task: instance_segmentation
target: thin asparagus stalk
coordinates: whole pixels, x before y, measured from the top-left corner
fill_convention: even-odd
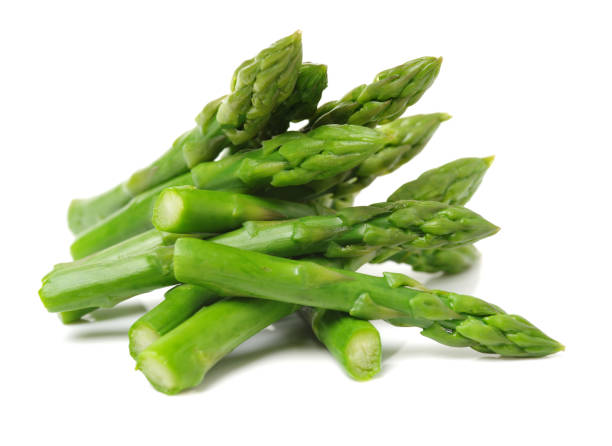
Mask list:
[[[202,287],[184,284],[174,287],[166,292],[162,302],[139,318],[129,329],[129,345],[130,353],[134,358],[151,344],[189,318],[205,305],[209,305],[219,300],[216,294]]]
[[[302,50],[301,33],[297,32],[280,40],[262,51],[254,58],[243,62],[235,71],[231,84],[231,94],[210,102],[196,118],[196,127],[180,136],[167,152],[149,166],[134,173],[127,181],[96,197],[83,200],[74,200],[70,206],[68,214],[69,227],[76,235],[124,206],[133,197],[188,171],[189,168],[200,162],[214,159],[224,146],[244,144],[257,135],[265,126],[275,108],[290,96],[295,86],[301,62]]]
[[[246,296],[341,311],[362,319],[385,319],[397,325],[421,327],[424,335],[446,345],[473,347],[479,351],[517,357],[543,356],[560,351],[563,347],[520,316],[508,315],[499,308],[475,297],[441,291],[412,288],[403,285],[414,285],[414,280],[400,274],[386,273],[384,279],[304,261],[292,260],[244,250],[196,239],[179,239],[175,245],[174,270],[177,281],[208,287],[224,296]]]
[[[291,257],[319,253],[331,258],[345,258],[358,257],[388,247],[423,249],[447,246],[461,246],[497,232],[499,228],[466,208],[434,202],[400,201],[345,209],[333,215],[305,217],[277,222],[246,222],[243,228],[212,238],[213,242],[276,255]],[[39,294],[44,305],[51,312],[75,310],[95,306],[111,306],[127,298],[158,287],[175,283],[169,275],[160,285],[157,269],[172,271],[172,257],[170,252],[163,256],[155,256],[156,262],[152,262],[150,251],[139,255],[95,264],[87,263],[53,271],[45,277]],[[138,280],[132,285],[132,269],[119,267],[120,262],[142,266]],[[152,251],[157,252],[172,247],[165,247]],[[144,286],[149,279],[149,288]]]
[[[259,198],[254,196],[222,191],[200,190],[194,187],[186,186],[168,188],[161,192],[154,208],[152,221],[157,230],[178,233],[221,233],[238,227],[246,221],[253,220],[261,221],[276,220],[301,217],[316,214],[316,210],[311,206],[294,202]]]
[[[378,330],[368,321],[355,318],[343,312],[307,307],[302,307],[300,314],[312,329],[315,335],[338,361],[353,380],[364,381],[370,379],[380,371],[382,349]]]

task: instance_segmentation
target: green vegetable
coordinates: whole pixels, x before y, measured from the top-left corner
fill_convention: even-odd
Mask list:
[[[433,83],[439,73],[442,58],[423,57],[418,59],[414,59],[396,67],[388,69],[379,73],[371,84],[363,84],[353,89],[338,101],[329,102],[319,107],[306,128],[310,129],[329,124],[342,124],[346,123],[367,126],[372,126],[390,122],[398,118],[403,114],[407,107],[416,103],[425,92]]]
[[[188,171],[188,169],[200,162],[214,159],[222,148],[230,144],[237,145],[244,144],[257,135],[266,125],[276,107],[290,96],[294,89],[301,63],[302,50],[301,33],[297,32],[278,41],[258,54],[255,58],[245,61],[236,69],[231,84],[231,93],[208,104],[196,119],[196,127],[180,136],[167,152],[149,166],[136,172],[124,183],[96,197],[82,200],[75,200],[71,203],[68,214],[69,227],[76,234],[80,233],[124,206],[133,197]]]
[[[158,198],[154,208],[152,221],[157,230],[178,233],[221,233],[238,227],[246,221],[253,220],[261,221],[293,218],[316,214],[316,210],[311,206],[293,202],[269,199],[264,199],[248,195],[222,191],[200,190],[190,186],[168,188],[162,191]]]
[[[445,203],[463,205],[468,202],[479,186],[485,173],[495,158],[491,156],[486,158],[462,158],[425,172],[415,180],[404,184],[389,197],[388,201],[402,200],[406,199],[439,201]],[[458,248],[438,249],[412,251],[408,250],[394,254],[389,258],[396,262],[410,264],[414,270],[433,273],[442,272],[449,274],[455,274],[468,270],[480,257],[478,250],[473,246],[467,245]],[[386,260],[390,257],[382,255],[374,261],[380,262]]]
[[[465,208],[435,202],[399,201],[392,203],[381,203],[371,206],[348,208],[330,216],[312,216],[277,222],[246,222],[243,228],[211,238],[213,242],[276,255],[291,257],[322,252],[328,258],[352,258],[395,246],[398,251],[410,248],[417,249],[457,246],[469,243],[497,232],[498,228],[480,216]],[[39,293],[45,307],[52,312],[74,310],[96,306],[111,306],[127,298],[158,287],[175,283],[169,274],[160,284],[158,270],[170,271],[172,267],[171,251],[161,256],[151,253],[166,252],[172,247],[162,247],[140,254],[91,264],[87,262],[54,270],[43,279],[43,285]],[[120,267],[122,263],[126,265],[139,266],[138,280],[134,281],[135,270]]]
[[[370,322],[355,318],[343,312],[307,307],[303,307],[300,312],[317,337],[340,363],[347,372],[351,378],[362,381],[370,379],[380,371],[381,356],[382,352],[379,332]]]
[[[299,307],[295,305],[262,300],[257,300],[242,298],[235,298],[220,301],[203,308],[173,330],[151,344],[137,356],[137,368],[142,371],[154,387],[161,392],[172,394],[199,384],[208,370],[222,358],[243,342],[269,325],[295,311]]]
[[[446,345],[474,347],[480,351],[507,356],[543,356],[563,350],[563,346],[546,335],[524,319],[518,316],[505,314],[500,308],[474,297],[441,291],[424,290],[403,285],[415,286],[414,280],[400,274],[386,273],[384,279],[304,261],[285,259],[195,239],[179,239],[175,245],[174,268],[176,279],[182,282],[207,287],[224,296],[245,296],[342,311],[363,319],[386,319],[397,325],[423,327],[422,334]]]
[[[139,318],[131,327],[129,331],[129,345],[130,353],[134,358],[149,345],[190,317],[205,305],[210,305],[218,300],[217,295],[202,287],[187,284],[174,287],[165,293],[165,297],[162,302]]]

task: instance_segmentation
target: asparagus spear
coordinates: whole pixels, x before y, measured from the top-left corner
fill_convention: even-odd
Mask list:
[[[230,144],[239,145],[245,143],[258,134],[268,122],[272,113],[277,106],[289,97],[295,86],[301,62],[302,49],[300,31],[282,39],[260,52],[257,56],[242,63],[236,70],[232,79],[230,94],[209,103],[196,118],[196,127],[180,136],[167,152],[149,166],[136,172],[125,182],[98,196],[89,199],[75,200],[71,203],[68,214],[69,227],[76,235],[121,208],[133,197],[188,171],[189,168],[200,162],[214,159],[222,148]]]
[[[307,130],[328,124],[342,124],[346,123],[367,126],[372,126],[393,121],[401,116],[407,107],[416,103],[425,92],[434,82],[439,72],[442,58],[422,57],[381,72],[376,76],[371,84],[364,84],[356,87],[339,100],[329,102],[319,107],[305,129]]]
[[[389,197],[388,201],[408,199],[440,201],[446,203],[463,205],[468,202],[479,186],[485,173],[492,163],[495,157],[482,158],[462,158],[425,172],[415,180],[404,184]],[[373,262],[379,262],[389,258],[396,262],[410,264],[414,270],[433,273],[441,271],[448,274],[457,274],[469,268],[480,258],[478,250],[473,246],[467,245],[457,248],[424,250],[416,251],[403,251],[393,255],[381,255]]]
[[[141,316],[129,329],[129,341],[130,353],[134,358],[147,347],[163,335],[169,332],[181,323],[189,318],[205,305],[209,305],[219,300],[216,294],[203,287],[185,284],[174,287],[166,292],[163,301],[150,311]]]
[[[496,226],[466,208],[434,202],[399,201],[345,209],[333,215],[303,217],[298,219],[275,222],[247,222],[243,228],[211,238],[213,242],[289,257],[318,253],[330,258],[351,258],[374,252],[385,247],[425,249],[446,246],[459,246],[490,235],[498,231]],[[172,269],[171,247],[162,247],[141,254],[91,265],[87,263],[53,271],[43,279],[43,285],[39,293],[45,307],[52,312],[75,310],[95,306],[112,306],[127,298],[153,288],[174,283],[170,273],[160,285],[159,270],[168,271]],[[133,268],[122,267],[121,262]],[[133,269],[138,264],[139,270]]]
[[[141,370],[157,390],[169,394],[175,394],[182,390],[196,385],[201,382],[205,374],[213,365],[243,342],[269,325],[295,311],[299,307],[295,305],[262,300],[255,301],[245,298],[236,298],[223,300],[201,309],[190,318],[170,332],[150,345],[137,356],[137,368]]]
[[[79,259],[152,228],[151,218],[155,201],[162,190],[171,186],[196,184],[201,189],[230,190],[238,192],[261,192],[266,189],[286,188],[286,193],[278,197],[294,200],[297,196],[303,201],[327,189],[329,185],[315,179],[334,179],[338,174],[351,169],[380,148],[402,147],[414,140],[415,128],[422,120],[430,121],[428,115],[397,120],[376,130],[352,125],[320,127],[306,134],[289,132],[265,141],[260,149],[233,155],[218,161],[198,164],[191,172],[193,180],[186,174],[176,178],[135,198],[123,208],[78,236],[71,248],[73,258]],[[299,190],[286,186],[301,185]]]
[[[381,344],[379,332],[369,321],[355,318],[342,312],[309,307],[302,307],[300,314],[312,329],[315,335],[338,361],[352,378],[361,381],[370,379],[380,371],[381,353]]]
[[[152,220],[153,224],[158,230],[176,233],[201,233],[205,232],[216,233],[224,232],[239,227],[243,222],[251,220],[264,221],[299,217],[316,214],[315,208],[306,204],[270,199],[264,199],[248,195],[222,191],[201,190],[190,186],[168,188],[161,192],[154,207]]]
[[[386,319],[397,325],[421,327],[424,335],[446,345],[473,347],[479,351],[517,357],[543,356],[560,351],[563,347],[520,316],[506,314],[499,308],[475,297],[434,290],[423,290],[403,285],[414,285],[414,281],[401,274],[388,273],[382,278],[319,265],[311,262],[286,259],[244,250],[196,239],[179,239],[175,245],[174,270],[176,278],[182,282],[208,287],[224,296],[246,296],[342,311],[363,319]]]

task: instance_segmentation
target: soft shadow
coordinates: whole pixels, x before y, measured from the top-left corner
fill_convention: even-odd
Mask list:
[[[429,289],[438,289],[455,290],[461,293],[469,294],[474,292],[479,281],[481,272],[482,260],[478,260],[470,269],[461,273],[453,275],[440,275],[427,279],[424,283]]]
[[[100,339],[110,339],[121,338],[125,339],[128,335],[129,326],[128,328],[124,328],[104,329],[92,331],[81,332],[75,333],[70,336],[70,339],[77,342],[82,341]]]
[[[265,329],[241,345],[229,355],[224,358],[207,373],[202,383],[194,388],[184,393],[188,394],[192,392],[202,392],[207,390],[209,386],[214,386],[220,381],[229,377],[238,369],[256,361],[263,356],[294,349],[315,349],[322,348],[313,336],[311,329],[296,315],[292,315],[280,321]]]
[[[112,308],[99,309],[84,317],[90,322],[98,322],[126,317],[143,314],[147,311],[146,307],[140,303],[132,303],[130,304],[120,305],[116,307]]]

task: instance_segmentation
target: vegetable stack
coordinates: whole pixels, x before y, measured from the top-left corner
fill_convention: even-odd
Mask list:
[[[427,91],[439,73],[441,58],[422,57],[380,72],[371,83],[355,87],[342,98],[317,106],[327,83],[327,66],[303,62],[300,32],[285,37],[238,66],[231,81],[229,94],[208,103],[197,117],[195,127],[179,137],[166,153],[119,185],[93,198],[73,200],[68,213],[69,228],[77,235],[71,249],[74,261],[57,264],[44,278],[39,294],[47,311],[59,313],[63,323],[75,322],[98,308],[108,308],[138,294],[173,285],[160,304],[139,318],[129,330],[129,350],[138,368],[156,389],[169,395],[199,385],[208,370],[247,339],[282,318],[296,312],[349,375],[356,380],[368,380],[380,371],[382,346],[379,332],[369,320],[382,320],[399,327],[418,327],[423,335],[447,346],[470,348],[486,354],[515,357],[546,356],[564,348],[528,321],[476,297],[428,288],[401,272],[389,272],[378,278],[355,272],[364,264],[392,261],[398,269],[457,274],[471,267],[480,256],[473,243],[498,232],[498,227],[465,206],[478,187],[494,158],[462,158],[430,170],[370,206],[353,206],[356,195],[380,176],[391,173],[418,155],[448,116],[444,112],[401,117]],[[288,131],[291,123],[308,121],[301,129]]]

